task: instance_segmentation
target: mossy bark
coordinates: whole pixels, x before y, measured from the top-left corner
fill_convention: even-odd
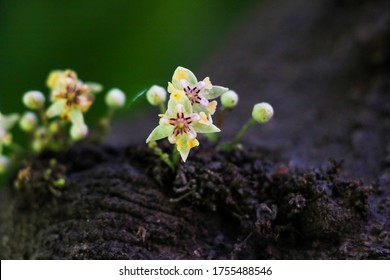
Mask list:
[[[29,184],[20,190],[12,190],[2,213],[1,244],[1,258],[50,259],[232,259],[295,258],[384,258],[388,256],[382,236],[386,234],[386,228],[380,225],[380,219],[371,217],[373,213],[382,216],[367,200],[373,189],[357,181],[340,180],[337,175],[340,168],[339,162],[329,162],[329,169],[303,172],[292,172],[285,166],[261,159],[267,153],[256,150],[249,151],[221,152],[203,142],[203,149],[187,163],[182,165],[174,172],[145,148],[130,147],[119,150],[90,145],[76,147],[66,154],[56,158],[67,171],[67,184],[58,197],[41,184],[40,172],[44,172],[52,155],[41,157],[29,167],[31,175]]]

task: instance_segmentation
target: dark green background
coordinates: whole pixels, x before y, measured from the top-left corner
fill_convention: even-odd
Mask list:
[[[106,90],[115,87],[121,88],[130,97],[155,83],[165,86],[176,66],[180,65],[193,69],[221,47],[221,40],[226,37],[234,24],[240,20],[254,1],[216,0],[186,1],[168,0],[164,1],[78,0],[59,1],[51,0],[0,0],[0,112],[7,113],[24,110],[20,99],[25,91],[32,89],[41,90],[47,94],[45,80],[50,70],[69,68],[74,69],[83,81],[95,81],[101,83]],[[96,118],[103,108],[103,98],[98,98],[96,103],[88,114],[89,119]],[[127,111],[135,110],[129,107]]]

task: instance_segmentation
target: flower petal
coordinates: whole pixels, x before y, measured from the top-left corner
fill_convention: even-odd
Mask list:
[[[177,149],[179,152],[183,161],[184,162],[185,162],[191,149],[192,148],[198,146],[199,146],[199,141],[196,139],[188,139],[188,137],[184,135],[181,135],[177,137],[176,144]]]
[[[209,77],[206,77],[203,81],[204,85],[205,83],[205,88],[206,90],[210,90],[212,88],[212,84]]]
[[[156,141],[167,137],[172,134],[174,128],[170,125],[161,124],[154,129],[148,137],[146,141],[146,143],[153,141]]]
[[[103,91],[103,86],[101,84],[93,82],[85,82],[85,85],[89,86],[88,87],[91,91],[91,92],[95,94],[100,92]]]
[[[19,119],[19,115],[17,114],[12,114],[10,115],[4,116],[1,122],[0,126],[7,131],[8,130],[9,130],[17,123]]]
[[[176,145],[177,149],[179,152],[183,161],[184,162],[185,162],[188,156],[190,149],[187,144],[188,142],[188,137],[185,135],[178,135],[176,139]]]
[[[80,128],[85,125],[84,120],[83,114],[80,108],[76,107],[77,106],[72,106],[70,113],[70,120],[73,124],[75,126]]]
[[[182,92],[183,92],[183,95],[179,98],[177,99],[171,95],[171,97],[168,102],[168,106],[165,116],[175,117],[177,112],[177,105],[181,104],[184,108],[184,113],[189,114],[191,114],[193,110],[192,108],[191,103],[187,96],[186,96],[183,91],[179,91]]]
[[[195,75],[188,69],[178,66],[180,67],[177,67],[173,75],[172,79],[172,83],[174,87],[178,89],[182,89],[183,88],[181,82],[181,80],[186,80],[191,84],[189,85],[194,85],[197,83],[197,79]]]
[[[63,72],[58,70],[55,70],[50,73],[47,80],[47,85],[50,89],[54,89],[56,87],[57,83]]]
[[[90,95],[80,95],[77,99],[77,103],[76,103],[80,109],[84,112],[88,111],[93,102],[93,97]]]
[[[215,113],[217,105],[218,104],[217,101],[213,100],[215,101],[210,102],[207,107],[208,112],[212,115]]]
[[[65,111],[66,100],[62,99],[54,102],[48,109],[46,113],[49,119],[50,118],[57,116],[63,113],[64,109]]]
[[[204,97],[208,99],[214,99],[218,97],[229,90],[228,88],[220,86],[211,86],[213,87],[209,90],[205,90],[203,94]]]
[[[208,126],[208,125],[212,124],[211,118],[210,116],[210,121],[208,116],[208,114],[207,116],[204,112],[200,112],[199,115],[200,118],[199,121],[200,124],[203,124]]]
[[[199,123],[196,123],[192,125],[192,126],[196,132],[201,133],[209,133],[220,132],[220,129],[214,125],[213,124],[207,125]]]

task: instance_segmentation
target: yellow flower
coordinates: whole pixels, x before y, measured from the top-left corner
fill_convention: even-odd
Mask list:
[[[190,101],[195,113],[199,113],[204,112],[207,116],[208,120],[207,121],[208,123],[212,123],[211,116],[215,113],[217,105],[217,101],[209,101],[209,100],[217,98],[229,89],[224,87],[218,86],[214,86],[210,81],[209,77],[204,78],[202,81],[198,81],[195,75],[189,70],[183,67],[177,67],[173,75],[172,79],[172,83],[169,83],[168,90],[171,94],[176,100],[180,99],[185,95]]]
[[[184,96],[184,97],[178,100],[183,103],[178,103],[175,97],[171,96],[171,97],[168,103],[168,108],[165,114],[160,114],[160,123],[150,134],[146,141],[147,143],[165,138],[167,138],[171,144],[176,144],[176,147],[180,154],[183,161],[185,162],[191,149],[199,145],[197,138],[197,133],[211,133],[221,131],[214,125],[210,124],[206,125],[201,123],[199,114],[193,112],[192,106],[188,98]]]
[[[88,111],[94,100],[91,87],[79,80],[76,73],[71,70],[66,70],[64,71],[54,71],[49,76],[47,84],[51,90],[51,99],[53,103],[49,108],[46,113],[49,118],[58,116],[67,121],[71,121],[74,125],[79,126],[84,125],[83,113]]]

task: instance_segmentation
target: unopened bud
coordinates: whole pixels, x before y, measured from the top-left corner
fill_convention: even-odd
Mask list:
[[[61,130],[61,126],[62,127],[60,122],[56,121],[52,122],[51,122],[49,126],[49,132],[52,134],[56,134]]]
[[[264,103],[260,103],[256,104],[253,108],[252,115],[253,119],[260,123],[265,123],[269,121],[272,117],[274,112],[273,109],[273,108],[270,104],[263,102]]]
[[[31,132],[32,131],[37,127],[38,121],[36,114],[32,112],[26,112],[22,117],[19,122],[19,125],[22,130],[27,132]]]
[[[0,155],[0,174],[1,174],[7,171],[10,165],[10,159],[7,157],[3,155]]]
[[[44,106],[45,100],[45,98],[43,94],[39,91],[29,91],[25,93],[23,97],[23,102],[27,108],[35,110],[40,109]]]
[[[72,139],[76,140],[80,140],[84,138],[88,135],[88,129],[87,125],[83,124],[79,125],[72,125],[70,132]]]
[[[53,183],[53,185],[57,187],[61,187],[65,185],[66,183],[65,179],[63,178],[62,178],[55,180]]]
[[[155,85],[154,85],[147,91],[146,96],[146,97],[148,101],[151,105],[156,106],[166,101],[166,95],[167,95],[166,91],[163,87]]]
[[[235,91],[231,90],[230,90],[221,95],[221,102],[222,106],[229,109],[235,107],[237,104],[239,99],[238,95]]]
[[[37,153],[42,151],[46,146],[47,145],[48,137],[46,129],[43,127],[39,127],[39,128],[35,130],[34,137],[34,139],[32,143],[32,147],[33,151],[37,152]]]
[[[105,101],[106,101],[106,103],[109,107],[118,108],[124,106],[126,99],[124,92],[117,88],[113,88],[107,93]]]

